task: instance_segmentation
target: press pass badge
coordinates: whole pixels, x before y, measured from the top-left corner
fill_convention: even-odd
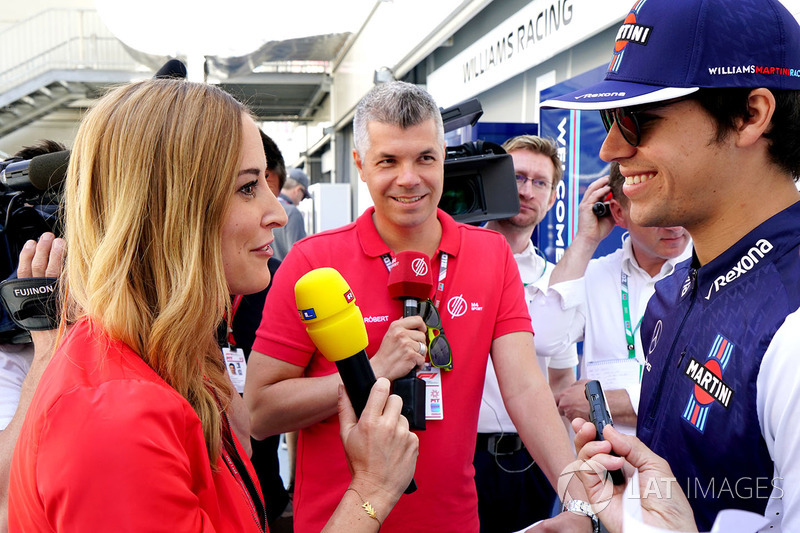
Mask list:
[[[423,380],[426,386],[425,403],[425,420],[443,420],[442,394],[441,375],[441,369],[426,363],[423,370],[417,372],[417,377]]]
[[[238,393],[243,393],[246,375],[246,362],[243,350],[239,348],[224,347],[222,350],[226,368],[233,384]]]

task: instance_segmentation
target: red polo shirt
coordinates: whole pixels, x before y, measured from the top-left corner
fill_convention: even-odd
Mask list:
[[[473,461],[479,409],[488,354],[493,340],[511,332],[532,331],[519,272],[508,244],[500,234],[456,222],[440,209],[437,214],[443,228],[441,243],[429,266],[435,274],[440,272],[442,251],[449,255],[440,306],[443,327],[453,350],[454,369],[442,375],[443,420],[428,420],[427,430],[418,432],[420,448],[415,475],[418,491],[402,497],[383,523],[382,532],[431,531],[479,531]],[[262,353],[305,368],[305,376],[321,376],[336,372],[336,366],[315,350],[295,307],[294,284],[303,274],[318,267],[332,267],[338,270],[353,290],[369,335],[368,355],[376,353],[391,322],[402,317],[401,301],[390,298],[387,287],[388,271],[382,256],[391,252],[378,234],[372,220],[374,208],[370,208],[352,224],[306,238],[295,244],[278,271],[266,301],[263,317],[253,349]],[[351,480],[339,435],[338,420],[335,416],[301,430],[298,444],[294,507],[294,523],[297,531],[319,531],[329,519]]]

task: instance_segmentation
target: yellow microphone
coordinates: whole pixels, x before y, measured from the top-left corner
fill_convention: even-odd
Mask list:
[[[376,380],[374,373],[365,350],[368,345],[368,338],[361,311],[355,304],[355,296],[348,284],[337,270],[326,266],[309,271],[295,283],[295,297],[297,309],[311,339],[326,359],[335,363],[357,416],[360,417],[366,404],[372,387]],[[417,487],[413,478],[405,493],[409,494],[415,491]]]
[[[355,304],[355,296],[348,284],[337,270],[327,267],[310,270],[296,282],[295,289],[296,304],[301,318],[312,341],[325,358],[335,363],[340,374],[357,416],[360,416],[366,404],[372,386],[376,380],[365,349],[368,344],[368,337],[360,309]]]

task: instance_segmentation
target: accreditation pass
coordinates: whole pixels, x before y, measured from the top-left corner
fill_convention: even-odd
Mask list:
[[[425,404],[425,415],[426,420],[443,420],[443,414],[441,374],[441,369],[434,367],[427,362],[423,369],[417,372],[417,376],[424,381],[426,385]]]

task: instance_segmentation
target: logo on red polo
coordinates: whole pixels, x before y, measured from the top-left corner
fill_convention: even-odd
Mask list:
[[[447,310],[450,314],[452,318],[456,318],[462,316],[466,313],[468,305],[466,301],[463,297],[463,295],[459,295],[451,298],[447,304]]]

